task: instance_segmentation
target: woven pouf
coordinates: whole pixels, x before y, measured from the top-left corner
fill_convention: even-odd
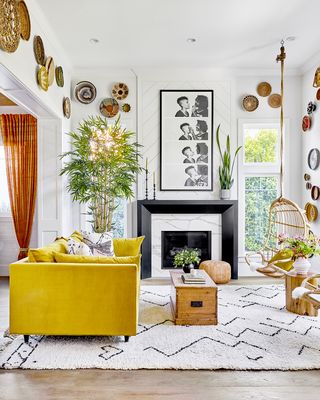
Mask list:
[[[212,260],[202,261],[199,267],[199,269],[204,269],[207,273],[216,284],[224,284],[229,282],[231,278],[231,268],[230,264],[224,261]]]

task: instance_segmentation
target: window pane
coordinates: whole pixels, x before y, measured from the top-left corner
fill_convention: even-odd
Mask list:
[[[113,214],[112,225],[113,236],[119,238],[124,237],[125,233],[125,229],[126,209],[126,200],[124,199],[117,199],[117,207],[114,212]]]
[[[278,129],[274,128],[262,128],[258,129],[254,128],[244,128],[244,163],[276,163],[278,159],[278,148],[277,144],[279,135],[278,133]]]
[[[266,237],[268,226],[268,215],[270,206],[273,200],[277,199],[278,191],[278,178],[274,175],[269,177],[246,177],[245,180],[245,247],[246,251],[256,251],[261,249]]]
[[[5,146],[0,146],[0,182],[1,180],[0,189],[0,213],[10,214],[10,206],[8,190],[6,174],[5,162],[4,147]]]

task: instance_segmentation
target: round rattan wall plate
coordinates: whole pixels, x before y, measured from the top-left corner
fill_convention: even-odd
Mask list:
[[[31,27],[30,17],[29,14],[28,9],[24,1],[23,0],[18,2],[18,9],[20,20],[20,32],[21,38],[27,41],[30,39]]]
[[[66,118],[69,119],[71,115],[71,103],[70,98],[66,97],[63,100],[63,113]]]
[[[267,82],[260,82],[257,87],[257,91],[258,95],[262,97],[266,97],[269,96],[272,90],[272,89],[271,85]]]
[[[271,94],[268,99],[268,103],[271,108],[279,108],[281,105],[281,95],[276,93],[272,94]]]
[[[34,39],[34,53],[36,61],[39,65],[45,65],[45,53],[44,49],[43,42],[40,36],[35,36]]]
[[[49,86],[48,76],[47,69],[43,66],[41,66],[38,70],[37,77],[38,83],[42,90],[47,91]]]
[[[305,132],[311,128],[311,120],[310,116],[307,116],[307,115],[303,117],[302,122],[302,130]]]
[[[16,0],[0,0],[0,48],[5,51],[10,53],[15,52],[18,47],[20,39],[20,21],[17,3],[16,4]]]
[[[304,179],[305,181],[309,181],[311,178],[311,176],[309,174],[305,173],[304,175]]]
[[[119,111],[119,105],[117,101],[113,98],[107,98],[103,100],[102,100],[100,104],[100,111],[102,115],[108,118],[111,118],[116,116]]]
[[[315,170],[319,167],[320,161],[320,151],[316,148],[314,148],[310,150],[308,156],[308,165],[310,169]]]
[[[64,79],[63,68],[61,66],[57,66],[55,70],[55,72],[56,82],[59,87],[63,87],[64,85]]]
[[[246,111],[251,112],[255,111],[258,107],[259,105],[259,101],[256,96],[250,95],[244,97],[242,102],[243,106],[243,107]]]
[[[55,69],[54,62],[53,58],[49,56],[50,57],[47,57],[45,65],[46,69],[47,69],[48,77],[49,86],[51,86],[53,84],[55,75]]]
[[[311,191],[311,196],[313,200],[318,200],[320,196],[320,188],[317,186],[312,186]]]
[[[116,99],[117,100],[123,100],[127,97],[129,93],[129,89],[127,85],[124,83],[121,82],[114,84],[112,88],[112,97]]]
[[[316,99],[319,100],[320,100],[320,89],[318,89],[316,93]]]
[[[81,81],[80,83],[79,81],[75,87],[75,97],[80,103],[84,104],[88,104],[92,103],[95,99],[97,93],[96,88],[91,82],[87,81]]]
[[[311,190],[312,186],[311,182],[306,182],[306,188],[307,190]]]
[[[122,106],[122,111],[126,113],[130,112],[131,108],[130,104],[126,103],[125,102]]]
[[[308,202],[305,206],[306,215],[309,222],[313,222],[317,219],[318,215],[318,210],[316,206]]]

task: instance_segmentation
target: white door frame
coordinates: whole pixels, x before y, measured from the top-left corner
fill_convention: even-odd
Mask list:
[[[0,64],[0,91],[2,93],[37,119],[38,137],[38,173],[37,206],[36,210],[37,220],[37,245],[41,246],[49,243],[62,233],[62,179],[59,174],[61,167],[61,161],[59,157],[63,150],[62,141],[62,122],[60,118],[43,104],[40,99],[19,81],[10,71]],[[0,275],[5,275],[6,269],[8,274],[8,268],[1,267]]]

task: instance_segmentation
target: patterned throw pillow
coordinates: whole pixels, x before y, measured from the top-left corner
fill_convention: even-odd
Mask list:
[[[92,256],[92,252],[89,246],[86,244],[82,242],[80,242],[71,238],[69,238],[68,241],[68,254],[76,255],[91,256]]]
[[[83,242],[88,245],[91,250],[93,255],[114,256],[113,241],[113,232],[96,233],[94,232],[80,231],[83,236]]]

